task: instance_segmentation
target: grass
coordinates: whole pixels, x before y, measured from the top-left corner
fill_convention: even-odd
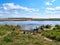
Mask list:
[[[48,30],[42,32],[43,37],[44,36],[50,38],[54,40],[60,41],[60,30],[49,30],[47,31]]]
[[[40,32],[38,35],[38,33],[34,35],[32,34],[24,34],[20,33],[21,31],[20,32],[21,28],[22,27],[16,26],[4,25],[2,26],[0,26],[0,34],[1,32],[0,37],[0,45],[60,45],[60,42],[56,41],[53,41],[51,42],[43,39],[45,38],[42,36],[41,36]],[[60,37],[55,37],[58,38]],[[8,32],[9,32],[9,33],[8,34]],[[3,37],[3,38],[2,39],[2,37]]]

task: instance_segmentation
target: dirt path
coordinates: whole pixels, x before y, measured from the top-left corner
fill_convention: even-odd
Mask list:
[[[46,37],[44,37],[44,40],[49,41],[53,41],[53,40]]]
[[[49,41],[53,41],[53,40],[41,35],[42,34],[36,34],[39,36],[43,38],[44,40]]]

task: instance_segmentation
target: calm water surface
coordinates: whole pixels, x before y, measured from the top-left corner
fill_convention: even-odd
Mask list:
[[[8,24],[11,25],[19,25],[23,27],[23,29],[25,29],[30,30],[40,26],[44,24],[44,25],[49,24],[55,26],[53,25],[59,24],[60,26],[60,21],[0,21],[0,25]]]

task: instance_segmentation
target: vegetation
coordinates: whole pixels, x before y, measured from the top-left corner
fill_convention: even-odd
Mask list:
[[[49,29],[53,26],[49,25],[45,25],[46,26],[44,27]]]
[[[49,30],[45,31],[43,29],[41,33],[36,32],[35,36],[34,34],[29,34],[31,33],[25,34],[21,33],[21,31],[22,27],[18,25],[16,26],[9,25],[5,24],[5,25],[0,26],[0,45],[60,45],[60,42],[58,42],[60,40],[60,35],[59,37],[60,33],[59,31],[60,31],[60,30],[56,30],[57,29],[51,30]],[[51,36],[50,38],[53,39],[58,40],[58,41],[54,41],[54,40],[52,42],[44,39],[44,36],[48,37]],[[43,36],[41,36],[42,33]]]
[[[47,29],[51,29],[53,27],[50,25],[42,25],[38,28],[42,30]]]
[[[55,40],[60,41],[60,25],[55,25],[55,26],[52,30],[48,30],[42,31],[42,35],[51,39]]]

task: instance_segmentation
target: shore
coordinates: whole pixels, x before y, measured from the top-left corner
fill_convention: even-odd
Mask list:
[[[11,20],[16,21],[23,21],[30,20],[39,21],[42,20],[40,21],[48,20],[46,21],[50,20],[57,21],[55,20],[60,20],[60,18],[0,18],[0,22],[2,20],[9,20],[13,21]]]

